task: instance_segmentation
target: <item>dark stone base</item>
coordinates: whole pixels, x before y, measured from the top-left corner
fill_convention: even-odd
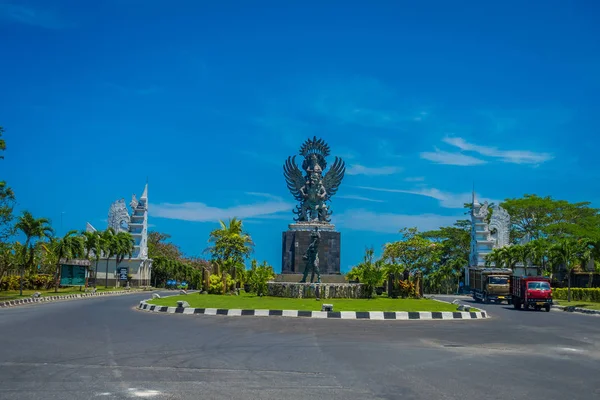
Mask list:
[[[311,241],[311,231],[307,230],[289,230],[282,233],[282,274],[304,274],[305,262],[302,258]],[[332,231],[320,231],[321,239],[319,249],[319,266],[321,275],[341,274],[341,270],[340,266],[341,262],[340,256],[341,246],[341,237],[340,232]]]
[[[280,274],[275,277],[274,282],[282,282],[295,283],[299,283],[303,276],[303,274]],[[348,283],[344,275],[327,274],[325,275],[321,275],[321,281],[323,284],[328,283]],[[308,281],[310,278],[310,274],[307,279]]]

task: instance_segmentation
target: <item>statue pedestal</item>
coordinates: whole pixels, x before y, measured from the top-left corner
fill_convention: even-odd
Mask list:
[[[318,254],[319,256],[319,267],[322,278],[325,275],[341,275],[340,263],[341,261],[341,237],[340,232],[335,231],[335,226],[331,224],[326,224],[325,223],[297,223],[289,225],[289,229],[282,234],[282,274],[303,274],[306,262],[302,257],[306,251],[311,241],[311,233],[317,226],[320,232],[321,237]],[[306,279],[310,279],[310,275]]]
[[[300,283],[268,282],[268,295],[274,297],[301,298],[318,298],[322,299],[341,298],[349,298],[356,299],[365,297],[364,288],[363,284],[338,283],[320,284]]]

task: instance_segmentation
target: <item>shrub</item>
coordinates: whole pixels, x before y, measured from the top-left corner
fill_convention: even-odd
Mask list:
[[[399,293],[402,298],[412,297],[416,297],[416,287],[415,283],[408,280],[400,280],[399,279],[398,284]]]
[[[53,282],[53,276],[49,275],[33,275],[29,277],[28,278],[29,282],[29,286],[34,289],[48,289],[52,286]]]
[[[267,283],[275,277],[275,274],[272,267],[265,261],[259,266],[257,264],[255,260],[253,260],[251,269],[247,271],[246,276],[247,280],[250,285],[250,291],[259,295],[266,295],[268,291],[268,287]]]
[[[577,301],[600,302],[600,288],[571,288],[571,300]],[[554,298],[558,300],[567,300],[568,292],[568,288],[553,288],[552,290]]]
[[[211,274],[209,280],[209,286],[207,290],[209,294],[223,294],[224,285],[222,276],[214,274]],[[226,274],[226,280],[227,290],[229,291],[233,290],[235,285],[235,281],[231,277],[230,275]]]

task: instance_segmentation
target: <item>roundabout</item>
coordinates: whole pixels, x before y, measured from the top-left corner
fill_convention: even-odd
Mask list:
[[[276,317],[363,320],[465,320],[490,318],[487,312],[482,310],[466,308],[453,303],[438,300],[422,299],[391,299],[387,298],[365,299],[325,299],[328,304],[312,299],[280,298],[266,296],[262,297],[245,294],[227,296],[192,293],[184,295],[175,295],[141,301],[136,309],[143,311],[173,314],[226,316],[239,317]]]

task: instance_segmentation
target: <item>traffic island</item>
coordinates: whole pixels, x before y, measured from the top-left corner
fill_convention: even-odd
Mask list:
[[[137,309],[144,311],[174,314],[227,316],[282,317],[332,319],[404,320],[464,320],[489,318],[484,310],[458,311],[456,304],[445,303],[427,299],[390,299],[386,298],[364,299],[327,299],[325,304],[321,301],[313,299],[296,299],[253,296],[248,294],[234,295],[212,295],[192,294],[194,295],[174,296],[141,301]]]
[[[46,303],[50,302],[86,298],[102,296],[117,295],[121,295],[144,292],[141,290],[124,290],[122,291],[107,291],[91,293],[72,294],[53,296],[43,296],[18,299],[0,302],[0,308],[4,308],[37,303]]]

